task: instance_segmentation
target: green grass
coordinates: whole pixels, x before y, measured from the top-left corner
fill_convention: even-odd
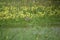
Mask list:
[[[55,21],[58,20],[58,19],[55,20],[51,18],[51,21],[50,18],[45,17],[47,18],[45,18],[36,18],[32,19],[29,21],[27,21],[23,19],[16,19],[19,21],[13,20],[3,20],[5,21],[1,20],[0,21],[1,21],[0,26],[0,40],[60,40],[60,30],[59,32],[60,28],[60,25],[58,24],[59,25],[53,23],[57,23],[60,22],[60,21]]]
[[[58,5],[59,6],[55,6],[53,5],[55,4],[51,5],[51,1],[50,2],[46,1],[43,3],[43,1],[39,2],[41,1],[38,2],[37,0],[36,1],[34,4],[33,1],[29,0],[27,3],[26,0],[22,1],[23,0],[1,0],[0,3],[0,40],[60,40],[60,30],[59,32],[60,28],[60,6]],[[50,4],[50,5],[48,4],[49,2]]]
[[[52,27],[48,28],[49,27],[43,27],[37,26],[39,27],[35,27],[31,28],[33,27],[25,28],[4,28],[0,29],[0,35],[1,33],[0,38],[0,40],[60,40],[60,30],[59,32],[60,28],[59,26],[59,28],[55,27],[56,28]]]

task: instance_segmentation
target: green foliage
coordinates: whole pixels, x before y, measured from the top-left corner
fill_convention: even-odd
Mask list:
[[[26,25],[30,25],[31,23],[32,25],[42,25],[43,26],[44,25],[44,26],[49,24],[50,25],[50,23],[54,22],[53,23],[56,23],[56,21],[58,22],[60,22],[59,20],[60,20],[59,17],[60,17],[60,9],[59,10],[60,6],[57,8],[56,7],[51,5],[51,6],[49,6],[46,4],[47,6],[44,6],[44,5],[37,5],[33,3],[31,4],[28,3],[30,6],[27,5],[24,5],[22,4],[22,6],[21,5],[19,5],[19,2],[21,1],[21,2],[23,2],[22,0],[19,1],[18,3],[16,1],[14,1],[15,3],[14,4],[12,4],[13,3],[13,1],[12,2],[10,2],[8,4],[5,3],[8,2],[8,1],[5,2],[5,1],[4,2],[2,1],[2,2],[0,2],[1,4],[0,4],[0,21],[1,21],[0,25],[3,25],[3,24],[1,24],[1,23],[7,23],[7,24],[11,24],[13,22],[13,23],[20,23],[22,28],[22,25],[26,24]],[[33,1],[31,1],[32,3]],[[26,2],[26,1],[23,1]],[[45,1],[48,2],[48,1]],[[4,5],[1,5],[4,4]],[[22,19],[24,19],[22,20]],[[56,20],[56,19],[58,19]],[[38,2],[38,1],[37,1]],[[17,3],[17,4],[16,3]],[[33,4],[33,5],[32,4]],[[10,20],[10,21],[9,20]],[[25,23],[24,23],[25,22]],[[43,25],[42,24],[43,24]]]
[[[59,32],[60,28],[60,5],[58,3],[60,2],[54,2],[54,0],[53,1],[51,0],[0,0],[0,40],[60,40],[60,30]]]

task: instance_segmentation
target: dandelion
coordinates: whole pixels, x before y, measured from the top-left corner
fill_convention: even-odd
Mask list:
[[[8,14],[9,11],[7,10],[2,14]]]
[[[26,12],[26,16],[30,16],[30,13],[28,12]]]
[[[42,18],[45,14],[46,13],[39,12],[38,13]]]
[[[24,14],[20,14],[20,17],[23,18],[26,16]]]

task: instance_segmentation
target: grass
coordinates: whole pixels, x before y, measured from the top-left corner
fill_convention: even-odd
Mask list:
[[[21,5],[23,4],[23,2],[20,6],[19,3],[21,1],[18,0],[19,2],[15,1],[17,0],[14,1],[14,0],[11,2],[11,0],[10,1],[4,0],[6,1],[1,1],[0,4],[0,40],[60,40],[60,30],[59,32],[60,28],[60,8],[59,10],[60,6],[59,7],[51,6],[53,5],[49,6],[37,5],[33,3],[27,2],[30,4],[25,5]],[[22,1],[22,2],[24,1],[20,0]],[[25,3],[25,0],[24,2]],[[16,4],[13,4],[14,3]]]
[[[23,19],[17,19],[17,22],[15,19],[13,20],[14,19],[10,20],[12,19],[6,20],[2,21],[4,20],[0,20],[1,21],[0,26],[0,32],[1,36],[0,34],[0,40],[60,40],[60,30],[59,32],[60,28],[60,25],[58,24],[53,24],[56,23],[60,22],[60,21],[55,21],[58,20],[58,19],[55,20],[51,18],[53,20],[49,20],[51,19],[49,18],[45,17],[47,18],[35,18],[28,21],[26,21],[26,20],[22,18]]]
[[[4,28],[0,29],[0,35],[1,33],[0,38],[0,40],[60,40],[60,37],[59,39],[60,35],[59,33],[60,33],[58,30],[60,29],[60,28],[56,28],[52,27],[48,28],[49,27],[43,27],[37,26],[39,27],[35,27],[31,28],[33,27],[25,28]]]

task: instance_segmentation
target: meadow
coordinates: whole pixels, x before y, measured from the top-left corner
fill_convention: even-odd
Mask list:
[[[2,0],[0,2],[0,40],[60,40],[60,30],[59,32],[60,28],[60,4],[59,6],[56,2],[56,6],[54,3],[52,6],[51,1],[46,1],[43,3],[44,2],[40,3],[42,2],[38,1],[33,0],[35,1],[29,0],[27,3],[27,0],[23,1],[25,0],[16,0],[18,1],[14,0],[7,0],[9,1],[5,0],[6,1]]]
[[[14,6],[9,6],[11,7],[5,6],[6,7],[3,6],[0,10],[0,26],[2,26],[10,24],[8,27],[12,25],[13,23],[13,25],[16,24],[18,25],[16,26],[22,27],[24,24],[24,26],[31,25],[43,25],[41,26],[49,25],[47,26],[51,25],[49,26],[54,25],[56,26],[57,25],[58,26],[59,26],[60,18],[60,12],[58,11],[60,11],[57,7],[57,10],[55,7],[55,10],[53,6],[48,7],[40,6],[33,5],[35,6],[27,7],[29,6],[23,6],[19,8]],[[22,26],[19,26],[20,25]],[[55,25],[55,24],[56,24],[56,25]]]

